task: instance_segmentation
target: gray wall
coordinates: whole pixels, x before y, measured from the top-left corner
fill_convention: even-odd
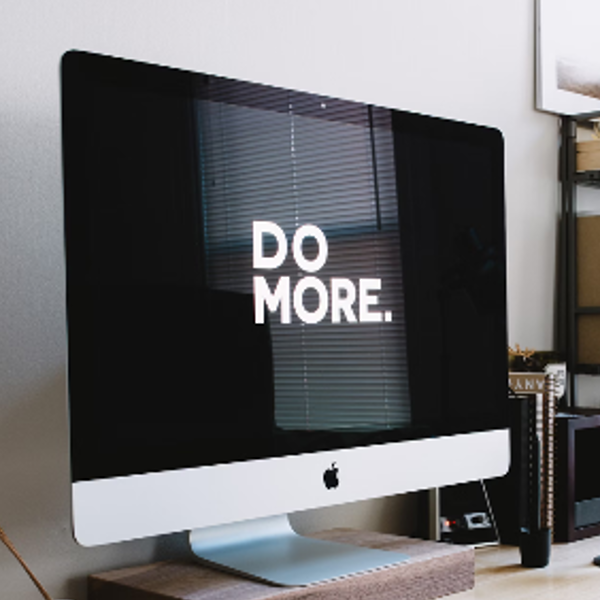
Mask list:
[[[507,158],[510,342],[540,348],[552,347],[557,194],[556,172],[557,118],[534,112],[534,33],[533,2],[518,0],[421,0],[304,0],[300,2],[270,0],[3,0],[0,24],[0,498],[0,525],[5,528],[55,597],[84,598],[84,576],[89,573],[181,553],[181,535],[90,550],[77,547],[70,536],[65,377],[65,321],[58,65],[63,52],[73,47],[337,96],[494,126],[505,133]],[[299,515],[295,521],[304,531],[342,523],[384,530],[411,531],[413,503],[403,497]],[[37,594],[9,553],[0,547],[1,596],[13,600],[36,598]]]

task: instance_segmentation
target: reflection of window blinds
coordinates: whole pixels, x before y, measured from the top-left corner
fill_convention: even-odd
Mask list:
[[[252,88],[252,100],[244,105],[200,100],[197,109],[205,221],[205,244],[208,284],[215,289],[252,293],[252,276],[264,274],[272,291],[281,276],[290,276],[292,293],[297,282],[306,275],[295,265],[291,250],[292,234],[303,224],[316,224],[325,234],[329,247],[328,262],[313,274],[330,289],[330,277],[346,277],[356,285],[357,297],[353,310],[358,319],[358,287],[360,278],[380,278],[379,306],[371,306],[370,311],[392,311],[392,322],[331,324],[331,310],[316,326],[302,323],[292,310],[292,324],[281,324],[279,311],[270,314],[275,372],[276,424],[285,429],[377,429],[403,426],[410,421],[407,366],[392,138],[388,113],[339,102],[331,106],[328,101],[301,94],[287,94],[276,110],[261,110],[261,101],[270,106],[282,97],[272,99],[266,89],[264,100],[256,96],[256,88]],[[273,271],[252,271],[252,224],[253,220],[273,221],[285,231],[290,248],[283,266]],[[316,307],[317,293],[309,289],[304,296],[304,306],[312,312]],[[308,238],[303,245],[307,258],[316,255]],[[310,116],[310,112],[335,113],[335,119]]]

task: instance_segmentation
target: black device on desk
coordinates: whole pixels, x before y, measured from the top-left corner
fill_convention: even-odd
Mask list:
[[[440,540],[444,542],[479,546],[497,543],[499,539],[493,512],[488,496],[485,481],[476,481],[467,483],[450,486],[440,489]]]

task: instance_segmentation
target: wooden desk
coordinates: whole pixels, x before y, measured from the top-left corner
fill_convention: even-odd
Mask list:
[[[600,596],[600,568],[592,564],[593,557],[600,554],[600,536],[567,544],[558,544],[553,546],[549,565],[542,569],[526,569],[521,567],[518,548],[505,546],[490,547],[477,549],[475,554],[476,570],[474,589],[452,595],[453,600],[598,600]]]

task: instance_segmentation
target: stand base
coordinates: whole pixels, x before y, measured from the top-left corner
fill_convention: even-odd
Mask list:
[[[195,555],[219,568],[280,586],[304,586],[389,567],[407,560],[408,555],[393,552],[301,536],[292,529],[287,516],[278,516],[192,531],[190,535],[190,546]]]
[[[411,559],[394,566],[306,587],[281,588],[209,568],[192,561],[170,561],[135,567],[89,576],[89,600],[154,600],[159,597],[165,600],[276,600],[338,600],[342,598],[376,598],[380,600],[430,600],[472,588],[474,584],[474,553],[472,548],[419,540],[391,535],[343,529],[321,532],[311,537],[328,541],[407,554]]]

